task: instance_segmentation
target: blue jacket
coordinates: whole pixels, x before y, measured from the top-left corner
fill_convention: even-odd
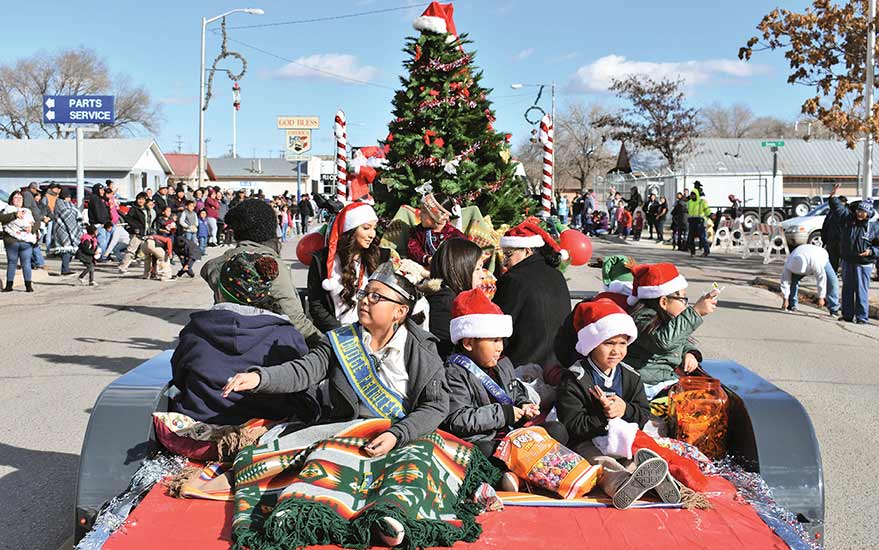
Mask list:
[[[204,237],[206,238],[210,236],[210,230],[205,220],[200,218],[199,217],[197,233],[197,237]]]
[[[235,392],[225,399],[220,394],[228,378],[256,366],[271,366],[302,357],[308,350],[303,338],[285,317],[252,307],[222,302],[205,311],[193,313],[190,321],[181,331],[177,347],[171,359],[173,383],[181,392],[170,405],[172,411],[188,415],[196,420],[214,424],[237,425],[253,418],[280,419],[291,417],[310,423],[316,420],[319,410],[317,402],[306,392],[273,395]]]
[[[854,213],[836,197],[831,197],[829,201],[831,210],[840,228],[840,258],[852,263],[866,265],[875,262],[879,257],[879,224],[871,223],[867,220],[861,221],[857,220]],[[859,256],[868,249],[872,249],[872,254],[868,256]]]

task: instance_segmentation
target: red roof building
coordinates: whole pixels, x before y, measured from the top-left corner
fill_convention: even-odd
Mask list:
[[[169,183],[175,184],[181,181],[191,187],[196,188],[200,186],[197,184],[198,178],[197,170],[198,162],[198,154],[169,153],[164,155],[172,168],[172,174],[168,177]],[[206,166],[205,170],[208,181],[216,181],[216,176],[211,166],[209,161],[205,159]]]

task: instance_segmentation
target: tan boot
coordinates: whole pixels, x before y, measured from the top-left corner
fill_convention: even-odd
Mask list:
[[[632,474],[626,471],[615,471],[605,470],[600,480],[599,484],[606,494],[612,498],[613,505],[618,509],[623,510],[627,509],[647,492],[660,484],[668,473],[667,463],[662,458],[653,458],[647,460],[638,466]]]

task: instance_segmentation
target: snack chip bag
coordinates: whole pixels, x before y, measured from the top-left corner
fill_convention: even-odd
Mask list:
[[[511,431],[499,444],[494,456],[504,462],[513,473],[533,484],[557,493],[564,499],[578,498],[586,494],[594,487],[602,470],[601,465],[592,465],[585,459],[559,443],[548,435],[543,427],[527,427]]]

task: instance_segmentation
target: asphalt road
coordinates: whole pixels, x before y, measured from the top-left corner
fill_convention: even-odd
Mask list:
[[[110,381],[161,350],[170,349],[190,313],[211,304],[210,292],[200,279],[160,283],[116,274],[101,268],[97,288],[74,286],[75,280],[53,277],[33,293],[0,294],[0,374],[4,384],[0,409],[4,421],[0,427],[0,548],[54,550],[71,535],[73,497],[78,455],[91,408],[99,392]],[[827,496],[827,549],[875,548],[875,519],[879,510],[879,485],[876,481],[879,449],[869,443],[879,436],[874,408],[879,399],[879,326],[854,326],[837,322],[806,305],[798,315],[779,311],[780,298],[768,291],[747,284],[756,274],[776,275],[779,266],[725,256],[694,259],[655,245],[595,242],[596,255],[627,253],[642,261],[675,261],[690,282],[693,295],[716,281],[725,286],[720,308],[696,334],[706,358],[733,358],[799,398],[812,417],[822,448]],[[598,270],[583,267],[568,270],[571,289],[599,290]],[[305,269],[296,268],[296,283],[305,284]],[[293,257],[293,244],[289,244],[284,255]]]

